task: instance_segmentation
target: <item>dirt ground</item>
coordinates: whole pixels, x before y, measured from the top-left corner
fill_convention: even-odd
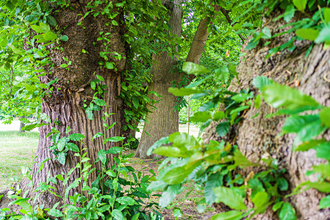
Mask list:
[[[158,210],[163,216],[165,220],[173,220],[177,219],[188,220],[206,220],[212,217],[216,213],[213,207],[209,207],[202,213],[198,213],[196,203],[202,199],[204,193],[201,191],[197,191],[194,187],[194,183],[189,183],[184,185],[186,188],[182,194],[177,195],[175,199],[169,207],[170,208],[162,208]],[[158,167],[163,160],[157,158],[151,159],[145,159],[131,158],[129,165],[133,167],[137,171],[145,171],[145,175],[153,175],[149,171],[151,168],[157,175]],[[174,211],[178,209],[182,210],[181,211],[181,217],[176,218],[174,215]],[[152,202],[158,203],[159,198],[155,196],[152,198]],[[133,150],[124,151],[126,155],[136,152]],[[190,190],[191,192],[186,198],[186,195]],[[160,194],[162,192],[155,192]]]

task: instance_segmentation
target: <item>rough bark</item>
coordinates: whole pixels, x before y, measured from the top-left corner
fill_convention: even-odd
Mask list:
[[[101,166],[100,161],[94,164],[98,156],[98,151],[102,149],[106,150],[114,146],[120,145],[120,143],[107,143],[103,146],[103,141],[107,138],[114,136],[121,136],[122,127],[120,109],[123,107],[122,100],[118,98],[120,91],[120,79],[121,73],[125,68],[126,59],[118,60],[108,55],[109,62],[114,62],[115,69],[110,70],[105,68],[101,68],[98,63],[103,60],[100,56],[100,52],[116,52],[126,57],[127,46],[122,37],[125,32],[125,27],[123,13],[121,8],[114,7],[112,13],[119,13],[114,19],[120,25],[116,26],[106,25],[112,21],[101,14],[94,18],[93,13],[83,18],[84,14],[90,9],[86,7],[90,0],[82,0],[78,1],[71,1],[71,7],[67,8],[58,8],[58,13],[53,15],[57,21],[59,27],[66,27],[61,34],[69,36],[69,41],[65,42],[61,42],[60,46],[63,50],[57,49],[54,47],[48,47],[50,59],[54,65],[52,68],[46,66],[45,70],[53,72],[41,77],[40,78],[42,83],[47,83],[56,78],[59,79],[57,83],[52,85],[54,88],[50,94],[46,94],[43,100],[41,112],[47,114],[50,118],[52,122],[56,122],[53,126],[62,133],[61,138],[65,135],[65,128],[69,127],[73,130],[68,134],[75,133],[82,133],[86,137],[83,141],[82,148],[86,148],[87,155],[90,159],[89,163],[95,168],[100,169]],[[42,182],[46,182],[48,172],[52,177],[62,173],[67,173],[70,169],[75,167],[79,159],[71,153],[67,154],[65,166],[61,165],[58,161],[53,159],[45,162],[42,170],[38,172],[40,164],[44,159],[56,157],[47,149],[52,145],[52,141],[51,137],[46,137],[47,133],[51,131],[51,125],[41,127],[37,154],[37,158],[32,169],[32,175],[34,183],[32,188],[27,185],[28,181],[25,180],[19,184],[24,191],[29,189],[29,196],[33,198],[34,194],[33,190]],[[96,79],[95,74],[102,76],[106,80],[101,84],[106,85],[104,97],[98,96],[106,102],[107,107],[102,107],[101,111],[94,111],[93,120],[88,119],[84,109],[84,104],[89,104],[95,91],[90,86],[91,80]],[[38,196],[37,203],[45,205],[45,209],[51,207],[57,202],[62,200],[57,197],[47,192]],[[55,192],[63,197],[65,192],[65,188],[80,176],[80,170],[76,169],[72,174],[66,186],[63,186],[61,182],[55,185],[56,189]],[[104,121],[102,119],[104,112],[111,113],[115,113],[105,119],[108,125],[117,122],[115,126],[109,130],[105,130],[103,126]],[[109,41],[106,45],[104,40],[100,41],[97,40],[100,32],[110,32]],[[67,62],[63,60],[63,56],[72,62],[70,69],[61,68],[60,65]],[[89,186],[95,180],[97,173],[93,171],[88,181]],[[92,140],[92,137],[98,132],[102,132],[104,136]],[[70,194],[72,194],[79,189],[72,189]],[[113,163],[112,157],[108,166]],[[83,49],[89,53],[81,53]],[[82,25],[77,24],[82,21]],[[112,1],[115,3],[121,1]],[[102,10],[102,4],[99,9]]]
[[[330,55],[330,50],[323,50],[323,45],[315,45],[307,58],[306,51],[310,45],[310,41],[295,41],[296,49],[292,52],[286,50],[276,54],[265,60],[266,55],[270,49],[286,42],[292,37],[294,33],[283,35],[274,39],[271,44],[265,47],[262,46],[264,42],[260,42],[256,49],[249,51],[243,51],[247,54],[241,58],[240,63],[237,69],[239,73],[239,84],[235,78],[228,90],[237,92],[243,89],[249,89],[257,93],[257,91],[252,84],[252,78],[262,75],[270,77],[276,82],[294,87],[306,94],[311,96],[320,103],[325,106],[330,106],[330,83],[324,80],[324,76],[330,69],[329,61]],[[265,118],[264,116],[275,111],[267,104],[263,101],[259,109],[256,109],[252,106],[247,113],[245,119],[235,127],[231,128],[231,134],[224,138],[237,144],[242,153],[250,160],[256,162],[260,161],[261,157],[267,155],[277,159],[282,168],[286,168],[288,172],[286,176],[290,187],[288,193],[301,183],[308,180],[316,181],[315,175],[305,176],[306,171],[311,170],[313,165],[319,164],[322,160],[316,159],[314,149],[307,152],[292,152],[292,146],[295,135],[291,134],[283,136],[279,138],[274,138],[279,134],[284,122],[284,117]],[[288,198],[287,200],[293,205],[297,213],[298,219],[321,220],[329,219],[330,213],[330,209],[319,210],[318,207],[319,200],[325,195],[313,189],[310,189],[305,192]],[[276,16],[274,14],[272,17],[263,19],[266,27],[270,29],[273,35],[288,30],[290,27],[281,28],[286,24],[282,19],[275,22],[271,20]],[[216,123],[212,123],[204,135],[205,141],[211,140],[222,140],[215,132]],[[276,215],[271,209],[267,209],[266,213],[256,217],[256,219],[277,219]],[[258,117],[251,119],[256,113],[261,113]],[[329,132],[323,136],[329,140]],[[246,169],[246,174],[250,171]],[[244,46],[248,44],[248,40]],[[295,20],[300,19],[296,17]],[[223,210],[218,209],[219,212]]]
[[[169,57],[167,51],[153,56],[153,60],[155,63],[151,68],[151,73],[153,76],[153,81],[149,86],[149,90],[154,91],[163,97],[160,98],[150,94],[150,98],[160,101],[155,104],[155,109],[148,116],[149,123],[145,122],[140,143],[136,152],[135,157],[143,158],[147,158],[146,152],[151,145],[162,137],[167,136],[172,133],[177,132],[179,127],[179,119],[178,112],[174,108],[176,104],[177,98],[168,92],[168,88],[172,87],[174,81],[178,82],[181,78],[179,73],[173,71],[173,66],[177,63],[177,59]],[[171,34],[178,36],[181,36],[181,29],[182,15],[181,4],[182,0],[175,0],[172,2],[168,0],[165,0],[161,3],[168,8],[171,14],[170,15],[169,25],[171,30]]]
[[[146,152],[153,143],[163,137],[179,131],[179,118],[178,111],[173,111],[176,104],[177,98],[171,94],[168,93],[168,88],[172,87],[173,81],[179,82],[183,76],[183,72],[179,73],[171,73],[170,71],[177,62],[169,59],[165,60],[164,55],[153,57],[159,66],[153,66],[151,70],[153,74],[153,82],[149,87],[150,91],[155,91],[164,97],[159,101],[161,102],[155,104],[156,110],[149,114],[149,123],[145,123],[143,131],[148,133],[143,132],[142,135],[140,144],[136,152],[135,156],[141,158],[147,158]],[[200,22],[196,32],[186,59],[186,62],[192,62],[198,64],[204,49],[209,34],[207,30],[208,25],[207,18],[203,18]],[[181,28],[182,12],[181,13],[181,17],[176,16],[177,22],[178,23],[174,24],[176,29],[175,34],[180,35],[181,33]],[[196,76],[190,75],[188,80],[191,80]],[[155,82],[158,78],[159,76],[162,80]],[[150,98],[156,98],[153,94]],[[159,70],[155,71],[157,67]]]

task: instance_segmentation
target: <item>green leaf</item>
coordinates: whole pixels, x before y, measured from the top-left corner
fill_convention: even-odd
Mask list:
[[[293,18],[295,13],[295,9],[293,4],[289,4],[291,5],[288,5],[285,11],[284,15],[284,19],[287,23]]]
[[[47,16],[47,21],[51,26],[55,27],[57,24],[57,23],[54,17],[50,15]]]
[[[58,161],[63,165],[65,165],[66,159],[66,155],[68,154],[64,152],[60,152],[57,156]]]
[[[330,183],[328,182],[313,182],[307,181],[305,185],[306,185],[317,190],[321,192],[328,193],[330,193]]]
[[[93,113],[91,108],[87,108],[85,111],[88,119],[91,120],[93,119]]]
[[[229,131],[230,127],[230,123],[228,122],[222,122],[218,124],[216,128],[216,130],[217,134],[221,137],[225,136]]]
[[[123,137],[115,136],[116,137],[111,137],[106,139],[104,142],[104,143],[109,142],[117,142],[122,141],[127,137]]]
[[[275,212],[282,207],[282,206],[284,202],[282,201],[279,202],[275,204],[274,204],[272,208],[274,212]]]
[[[98,156],[102,163],[103,164],[105,164],[107,159],[106,154],[107,154],[105,150],[103,149],[102,149],[98,152]]]
[[[30,25],[30,26],[35,32],[39,33],[43,33],[43,30],[40,26],[36,25]]]
[[[319,145],[324,143],[328,141],[325,139],[320,139],[318,140],[313,140],[306,142],[303,143],[297,147],[294,151],[307,151],[312,148],[319,146]]]
[[[297,219],[295,210],[293,208],[290,204],[290,203],[287,202],[283,204],[280,210],[278,215],[280,220],[295,220]]]
[[[104,135],[100,132],[99,132],[93,136],[92,140],[93,140],[99,137],[103,136]]]
[[[233,209],[241,210],[245,210],[247,208],[245,204],[244,205],[244,201],[243,197],[231,188],[224,187],[220,186],[221,187],[214,188],[213,190],[219,201],[222,202],[228,206]]]
[[[170,143],[169,138],[170,137],[162,137],[162,138],[155,142],[147,151],[147,155],[150,156],[152,154],[153,150],[163,145],[166,145]]]
[[[65,145],[69,148],[68,149],[73,151],[74,152],[80,152],[80,151],[77,145],[73,143],[67,143],[67,145]]]
[[[175,147],[171,147],[171,146],[169,147],[160,147],[155,149],[153,153],[156,154],[168,157],[181,157],[185,158],[190,156],[190,154],[186,154],[189,152],[183,151],[182,152],[179,148]]]
[[[62,35],[59,39],[59,40],[64,41],[68,41],[69,40],[68,36],[64,35]]]
[[[63,150],[65,146],[67,141],[66,142],[66,137],[62,138],[61,138],[57,144],[57,147],[59,151],[62,151]]]
[[[113,147],[106,151],[107,154],[117,154],[121,152],[122,152],[123,148],[122,150],[122,147]]]
[[[124,218],[123,214],[122,213],[122,212],[117,209],[114,209],[111,213],[112,216],[117,220],[123,220]]]
[[[105,65],[107,69],[114,69],[113,63],[111,62],[106,62],[106,64]]]
[[[313,166],[313,171],[319,173],[320,173],[325,176],[328,177],[330,177],[330,165],[328,164],[321,164],[317,166]]]
[[[231,99],[239,103],[249,99],[250,97],[251,99],[251,95],[250,94],[240,93],[232,97],[231,98]]]
[[[211,174],[208,178],[207,183],[206,181],[204,189],[205,199],[206,203],[207,203],[211,206],[214,202],[216,200],[216,196],[213,190],[213,188],[215,188],[223,185],[223,175],[222,175],[218,172],[214,174]]]
[[[195,122],[205,122],[213,117],[211,115],[209,112],[196,112],[191,118],[190,116],[190,121]]]
[[[125,196],[121,197],[120,197],[116,199],[116,201],[123,205],[127,205],[132,206],[138,203],[133,199],[133,198]]]
[[[254,105],[256,109],[259,109],[261,104],[261,96],[259,95],[257,95],[255,101],[254,100]]]
[[[182,192],[181,185],[182,184],[178,184],[174,185],[170,185],[162,194],[161,198],[159,200],[159,204],[161,207],[165,207],[169,205],[172,202],[176,195]]]
[[[238,150],[234,152],[234,156],[233,158],[235,162],[235,166],[239,166],[239,167],[243,168],[251,166],[254,166],[255,164],[251,162]]]
[[[282,134],[292,133],[296,133],[303,129],[303,128],[309,124],[318,120],[320,116],[316,115],[305,115],[301,116],[299,115],[297,116],[293,116],[286,119],[283,127],[282,128]]]
[[[288,190],[288,184],[287,180],[281,177],[282,178],[278,178],[276,181],[278,185],[280,191],[284,191]]]
[[[255,78],[254,78],[252,83],[254,86],[255,87],[259,89],[260,91],[264,86],[268,85],[273,84],[273,81],[270,79],[264,76],[259,76]]]
[[[56,34],[50,31],[46,33],[45,33],[43,37],[45,41],[53,41],[57,39],[58,38]]]
[[[150,192],[151,192],[161,189],[161,190],[165,188],[168,184],[165,182],[161,180],[157,180],[157,181],[150,182],[152,183],[148,186],[147,190]]]
[[[330,8],[326,7],[322,8],[324,9],[324,19],[327,24],[330,22]]]
[[[165,182],[169,184],[179,184],[184,181],[187,176],[198,166],[199,166],[201,162],[198,162],[188,168],[187,168],[184,166],[175,168],[167,172],[162,179]]]
[[[187,96],[193,94],[200,93],[203,91],[199,90],[192,89],[186,88],[176,88],[170,87],[168,90],[169,93],[171,93],[176,96]]]
[[[327,196],[321,199],[319,205],[319,209],[329,208],[330,206],[330,195]]]
[[[296,32],[296,34],[297,36],[307,40],[314,41],[315,41],[318,36],[319,36],[320,32],[321,31],[311,28],[307,28],[305,29],[298,29]]]
[[[261,207],[269,201],[269,197],[267,193],[265,192],[259,192],[251,199],[254,204],[255,207]]]
[[[48,214],[55,217],[60,217],[65,216],[61,213],[62,212],[56,209],[56,208],[59,204],[61,202],[59,202],[55,204],[51,210],[49,210],[47,214]]]
[[[321,31],[318,36],[315,40],[315,43],[319,44],[325,42],[330,42],[330,28],[329,26],[325,26]]]
[[[114,20],[112,20],[112,24],[116,26],[118,26],[118,23]]]
[[[300,108],[307,106],[319,106],[320,104],[311,97],[306,95],[295,89],[291,88],[290,87],[277,84],[270,84],[272,85],[263,86],[262,90],[262,94],[263,98],[267,103],[271,104],[274,108],[285,107],[292,110]]]
[[[215,73],[218,78],[221,81],[219,82],[226,83],[229,81],[230,77],[230,73],[228,68],[227,67],[223,67],[219,69],[217,69],[216,68]]]
[[[68,136],[68,138],[72,141],[80,141],[86,137],[82,134],[78,133],[74,133]]]
[[[324,123],[326,127],[330,128],[330,107],[326,107],[328,108],[323,108],[320,113],[320,118],[322,122],[323,123]]]
[[[93,101],[96,105],[101,106],[106,106],[106,102],[104,100],[100,99],[94,99]]]
[[[258,44],[260,40],[259,38],[252,38],[249,42],[247,46],[246,45],[245,50],[250,50],[255,48]]]
[[[230,210],[232,211],[224,212],[220,213],[213,216],[212,216],[210,220],[239,220],[243,218],[243,212],[238,211],[234,210]]]
[[[189,150],[195,147],[195,146],[199,146],[199,144],[195,138],[195,137],[186,133],[183,133],[178,132],[171,134],[168,139],[169,141],[173,143],[173,146],[178,147],[180,147],[185,148]]]
[[[131,220],[138,220],[140,215],[140,213],[138,213],[134,215]]]
[[[316,154],[318,158],[322,158],[328,160],[330,160],[330,142],[326,142],[321,144],[320,144],[313,149],[315,149],[317,154]]]
[[[182,70],[188,74],[192,74],[197,75],[205,73],[207,73],[210,71],[204,67],[205,66],[200,65],[190,62],[184,62],[183,67],[182,65]]]
[[[213,116],[213,120],[215,121],[218,121],[225,118],[225,113],[222,111],[218,111],[220,112],[216,112]]]
[[[304,11],[306,7],[307,3],[307,0],[293,0],[293,3],[296,8],[301,11]]]

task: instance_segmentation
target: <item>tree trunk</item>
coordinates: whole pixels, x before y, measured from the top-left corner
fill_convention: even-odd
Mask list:
[[[24,123],[20,121],[19,132],[24,132],[26,131],[21,129],[26,125]],[[19,117],[22,118],[24,118],[24,116]]]
[[[135,157],[143,158],[147,158],[146,153],[149,147],[151,147],[155,141],[159,140],[160,138],[179,131],[179,112],[174,110],[177,100],[173,95],[168,93],[168,89],[173,85],[173,81],[179,82],[183,78],[183,73],[171,73],[170,71],[176,63],[175,60],[171,60],[165,52],[164,55],[154,56],[153,59],[158,63],[152,67],[151,72],[153,75],[153,81],[149,87],[150,91],[155,91],[164,97],[159,102],[154,105],[158,108],[149,114],[149,123],[145,122],[140,144],[136,152]],[[194,37],[191,47],[187,56],[186,62],[191,62],[198,63],[203,52],[209,34],[207,30],[208,25],[207,18],[203,18],[200,22]],[[181,31],[182,13],[180,9],[173,9],[170,25],[173,34],[181,35]],[[180,10],[181,16],[173,14],[175,10]],[[188,77],[191,80],[196,76],[192,75]],[[216,5],[214,5],[215,9],[219,10]],[[174,4],[178,6],[178,3]],[[154,98],[156,97],[152,96],[150,97]]]
[[[81,148],[86,148],[87,155],[93,168],[101,169],[101,162],[94,164],[98,157],[98,151],[102,149],[106,150],[112,147],[121,145],[121,143],[115,143],[107,142],[103,147],[103,141],[107,138],[115,136],[121,136],[122,127],[120,110],[123,106],[122,101],[119,97],[120,75],[125,68],[126,58],[119,60],[108,55],[108,62],[113,62],[115,69],[100,67],[99,62],[106,62],[100,56],[100,52],[118,53],[125,57],[128,45],[123,40],[125,29],[124,19],[122,9],[114,6],[113,11],[119,14],[113,19],[120,25],[116,26],[106,25],[112,21],[103,15],[94,17],[92,13],[83,18],[86,12],[90,10],[87,6],[89,0],[72,1],[71,7],[58,9],[58,13],[54,15],[59,27],[66,27],[61,34],[69,36],[69,41],[61,42],[62,50],[52,47],[48,48],[50,52],[50,58],[54,66],[44,68],[53,73],[40,77],[42,83],[47,83],[54,79],[59,81],[52,85],[53,89],[51,93],[44,95],[41,112],[49,116],[54,125],[41,126],[36,162],[33,166],[32,173],[34,184],[31,190],[27,185],[27,179],[20,183],[21,188],[30,190],[28,196],[33,197],[35,188],[42,182],[46,182],[48,173],[53,177],[58,174],[65,173],[74,168],[79,160],[70,150],[67,156],[65,165],[60,164],[57,160],[52,159],[46,162],[40,172],[36,173],[39,169],[40,163],[47,158],[56,158],[48,149],[52,144],[52,137],[45,137],[51,130],[52,126],[61,132],[61,137],[63,137],[68,126],[72,129],[70,133],[82,133],[85,137]],[[85,104],[89,105],[95,92],[89,83],[96,78],[95,73],[105,79],[101,84],[106,86],[103,96],[98,93],[97,98],[103,99],[107,104],[98,111],[93,111],[93,120],[89,120],[85,112]],[[37,203],[44,204],[46,209],[61,200],[52,194],[45,193],[38,196]],[[61,182],[55,185],[57,194],[64,197],[65,188],[80,176],[80,169],[76,169],[71,175],[70,179],[64,187]],[[115,113],[106,118],[105,122],[109,125],[116,122],[115,126],[107,131],[103,126],[105,113]],[[100,32],[111,33],[108,37],[109,41],[106,45],[107,40],[98,40]],[[97,174],[95,170],[90,176],[88,182],[89,186],[96,178]],[[61,64],[68,63],[62,58],[64,57],[73,63],[67,68],[61,68]],[[103,137],[91,139],[98,132],[104,133]],[[70,194],[80,190],[71,189]],[[112,157],[108,166],[113,164]],[[103,5],[98,9],[102,10]],[[83,25],[78,25],[79,21]],[[84,50],[88,52],[82,54]]]
[[[265,60],[265,57],[270,49],[286,42],[291,39],[294,33],[289,33],[276,38],[266,47],[260,46],[264,44],[263,39],[259,44],[256,49],[248,51],[243,51],[247,54],[241,58],[240,63],[237,69],[239,73],[239,84],[235,77],[228,90],[238,92],[243,89],[250,89],[250,91],[257,92],[252,83],[252,79],[258,76],[265,75],[271,78],[278,83],[285,84],[295,87],[304,93],[311,96],[317,101],[325,106],[330,106],[330,90],[329,83],[324,79],[324,75],[330,71],[330,66],[328,61],[330,58],[330,50],[323,50],[323,45],[315,45],[307,58],[305,56],[307,50],[312,43],[309,41],[295,41],[296,48],[293,52],[286,50],[276,54]],[[216,123],[212,123],[210,127],[205,130],[206,132],[204,136],[205,141],[225,139],[237,144],[241,152],[250,160],[257,163],[263,156],[267,154],[278,160],[278,164],[287,169],[287,178],[291,193],[296,186],[307,180],[316,181],[315,175],[305,176],[306,171],[311,170],[313,165],[319,164],[322,160],[315,158],[315,151],[311,150],[307,152],[292,152],[292,146],[295,135],[290,134],[275,138],[279,134],[284,122],[284,117],[280,116],[265,119],[265,115],[275,111],[267,104],[263,102],[258,110],[252,105],[242,122],[231,128],[230,134],[221,139],[215,132]],[[287,201],[291,203],[296,210],[298,219],[320,220],[327,219],[330,215],[330,209],[318,210],[318,204],[320,200],[324,195],[313,189],[310,189],[305,192],[299,194],[288,198]],[[275,17],[281,14],[277,13],[268,18],[264,18],[263,21],[270,30],[272,35],[286,31],[291,27],[283,27],[286,23],[283,19],[272,21]],[[261,219],[265,220],[278,219],[276,215],[271,209],[267,209],[266,213],[256,216],[256,219]],[[323,136],[327,139],[330,137],[329,132]],[[251,118],[258,113],[261,113],[257,118]],[[245,170],[247,175],[251,170]],[[248,39],[244,45],[244,47],[248,44]],[[218,212],[224,211],[218,208]],[[297,21],[297,17],[293,20]]]
[[[154,91],[163,97],[159,98],[154,95],[149,95],[150,98],[158,100],[159,102],[155,104],[156,109],[148,115],[149,124],[146,119],[143,130],[140,143],[136,152],[135,157],[143,158],[147,158],[146,152],[151,145],[162,137],[178,131],[179,125],[179,117],[178,112],[174,109],[177,99],[174,95],[168,93],[168,89],[173,85],[173,81],[177,82],[181,80],[180,74],[173,71],[173,66],[177,63],[177,59],[169,57],[167,52],[156,55],[153,55],[153,59],[156,63],[151,67],[151,73],[153,76],[153,81],[149,86],[149,90]],[[169,22],[171,33],[181,37],[181,27],[182,15],[181,4],[182,0],[175,0],[172,2],[169,0],[165,0],[161,3],[169,8],[171,14]]]

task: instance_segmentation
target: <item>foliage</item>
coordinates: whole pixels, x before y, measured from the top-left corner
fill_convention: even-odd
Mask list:
[[[124,147],[130,149],[137,149],[140,141],[139,140],[139,139],[133,137],[129,137],[126,144],[124,144]]]
[[[54,177],[48,176],[47,181],[39,184],[36,190],[38,192],[35,198],[27,198],[25,192],[23,196],[19,188],[12,188],[9,198],[16,199],[10,205],[16,204],[21,207],[20,213],[11,213],[5,214],[11,210],[7,208],[1,210],[0,219],[47,219],[49,215],[57,218],[70,219],[74,218],[81,219],[136,219],[159,219],[160,214],[153,207],[158,207],[155,203],[145,204],[141,198],[150,198],[151,193],[146,190],[151,177],[140,172],[137,175],[133,167],[125,165],[127,161],[133,154],[126,156],[122,154],[122,148],[118,147],[112,148],[108,151],[100,150],[98,153],[99,160],[102,164],[102,170],[95,171],[86,156],[85,149],[76,148],[69,149],[74,151],[80,162],[66,174],[62,173]],[[59,195],[54,195],[64,200],[64,205],[58,208],[59,202],[54,205],[51,209],[44,209],[42,205],[38,206],[35,201],[39,196],[47,191],[54,194],[55,188],[51,185],[61,182],[66,186],[72,174],[79,169],[82,175],[69,185],[66,189],[64,199]],[[119,156],[113,159],[117,162],[110,168],[106,168],[108,161],[107,154],[119,154]],[[84,136],[80,134],[70,134],[69,139],[75,141],[79,141],[81,146]],[[86,184],[92,172],[97,172],[97,178],[90,187]],[[69,196],[69,190],[75,188],[79,188],[81,193],[76,192],[73,196]],[[27,169],[23,171],[33,184],[31,171]],[[42,162],[38,172],[40,172],[43,166],[48,159]],[[66,148],[74,144],[72,143],[66,143]],[[148,211],[146,209],[154,210],[155,213]],[[57,159],[62,163],[59,155]],[[68,140],[65,137],[59,140]],[[58,137],[57,132],[53,136]]]

